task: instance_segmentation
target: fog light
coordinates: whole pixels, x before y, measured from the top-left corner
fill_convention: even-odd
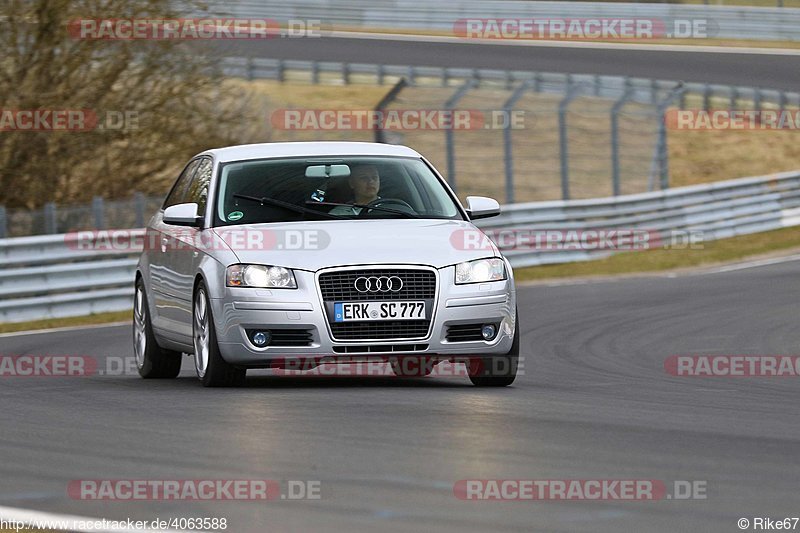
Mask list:
[[[497,331],[496,326],[492,324],[483,325],[481,332],[482,336],[486,341],[490,341],[495,338]]]
[[[256,332],[252,337],[253,344],[260,347],[266,346],[270,340],[270,336],[269,332]]]

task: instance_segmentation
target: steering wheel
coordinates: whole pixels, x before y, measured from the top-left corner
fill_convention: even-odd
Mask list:
[[[390,209],[395,209],[398,211],[407,212],[411,214],[416,214],[416,212],[410,204],[403,200],[398,198],[380,198],[367,203],[361,214],[363,216],[372,211],[370,207],[386,207]]]

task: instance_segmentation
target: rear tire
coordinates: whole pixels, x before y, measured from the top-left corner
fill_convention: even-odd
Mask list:
[[[517,372],[519,355],[520,335],[518,312],[517,311],[515,322],[515,331],[512,346],[509,352],[505,355],[496,356],[477,359],[471,361],[468,368],[469,378],[473,385],[480,387],[503,387],[511,385],[515,380]]]
[[[177,377],[181,369],[182,357],[181,353],[159,347],[152,329],[146,293],[143,280],[137,277],[135,288],[133,319],[133,336],[134,352],[138,371],[141,377],[147,379],[168,379]]]
[[[223,387],[240,386],[245,382],[246,374],[246,369],[238,368],[226,362],[222,357],[219,350],[212,314],[204,283],[200,281],[195,294],[193,309],[193,339],[195,351],[195,368],[199,379],[204,387]]]

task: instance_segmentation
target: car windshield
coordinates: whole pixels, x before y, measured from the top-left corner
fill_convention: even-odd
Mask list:
[[[215,226],[225,225],[314,220],[404,218],[463,219],[453,199],[427,164],[419,159],[395,157],[339,157],[335,158],[298,158],[243,161],[222,164],[215,208]]]

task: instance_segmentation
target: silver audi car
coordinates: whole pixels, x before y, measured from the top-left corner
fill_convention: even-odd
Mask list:
[[[499,203],[486,197],[468,197],[465,209],[437,170],[417,152],[404,146],[349,142],[302,142],[245,145],[209,150],[194,157],[181,172],[158,213],[148,223],[135,281],[133,339],[138,371],[143,378],[173,378],[179,374],[183,354],[193,355],[197,375],[204,386],[231,386],[243,384],[247,369],[301,367],[359,361],[385,361],[397,376],[426,376],[441,362],[465,363],[470,381],[478,386],[507,386],[514,381],[518,369],[519,333],[512,268],[496,247],[471,221],[499,214]]]

